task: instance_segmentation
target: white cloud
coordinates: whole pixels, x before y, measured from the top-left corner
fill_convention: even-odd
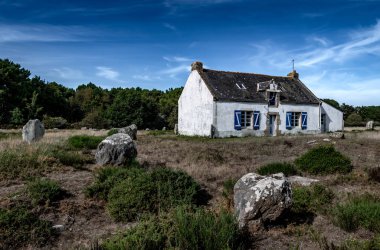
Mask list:
[[[168,23],[164,23],[163,26],[173,31],[177,31],[177,28],[175,26]]]
[[[171,56],[173,57],[168,56],[164,56],[163,59],[169,62],[190,62],[194,61],[193,59],[185,57],[177,56]]]
[[[62,67],[64,68],[57,68],[53,69],[61,78],[66,79],[72,80],[73,79],[82,79],[84,77],[82,72],[78,70],[73,69],[66,67]]]
[[[0,42],[30,42],[28,41],[37,42],[46,42],[69,41],[80,41],[84,40],[84,35],[87,34],[83,27],[77,26],[65,26],[43,25],[16,25],[0,24]]]
[[[116,71],[111,68],[107,67],[99,66],[95,68],[99,71],[95,74],[98,76],[105,78],[109,80],[118,80],[119,74],[120,73]]]
[[[160,71],[160,74],[168,75],[173,78],[175,78],[178,74],[183,73],[190,72],[191,66],[186,64],[183,64],[176,66]]]

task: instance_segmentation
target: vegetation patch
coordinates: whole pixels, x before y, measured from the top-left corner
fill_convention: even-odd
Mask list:
[[[71,166],[75,168],[80,168],[84,165],[93,163],[94,161],[93,157],[88,156],[83,154],[79,152],[72,151],[54,150],[50,151],[50,155],[56,159],[63,165],[67,166]]]
[[[144,174],[145,171],[143,169],[134,167],[129,168],[111,167],[105,167],[97,170],[96,174],[96,181],[90,186],[86,188],[85,193],[87,197],[96,198],[106,200],[108,200],[108,196],[111,189],[121,182],[124,181],[128,181],[128,180],[132,181],[138,176]]]
[[[117,128],[113,128],[111,129],[107,132],[107,136],[110,136],[114,134],[118,133],[118,129]]]
[[[96,136],[80,135],[76,135],[78,136],[73,136],[68,139],[68,145],[73,148],[76,149],[96,149],[98,145],[104,138],[103,136]]]
[[[293,202],[291,210],[295,213],[299,214],[321,212],[325,214],[334,197],[334,193],[331,190],[324,186],[320,184],[315,184],[309,187],[294,187],[292,191],[293,193]]]
[[[52,202],[54,202],[59,200],[67,193],[63,190],[62,190],[58,183],[54,181],[47,179],[37,179],[33,181],[32,181],[27,184],[27,190],[26,188],[27,195],[31,200],[33,205],[48,205]]]
[[[293,175],[297,174],[297,171],[293,164],[289,163],[281,163],[277,162],[275,163],[271,163],[260,167],[257,171],[260,175],[269,175],[278,173],[282,173],[286,176]]]
[[[17,179],[26,179],[30,178],[34,176],[41,176],[42,171],[46,169],[48,165],[48,161],[45,161],[42,156],[42,153],[38,151],[29,150],[25,147],[20,147],[17,149],[7,149],[0,152],[0,180]]]
[[[13,138],[21,138],[21,134],[17,132],[11,132],[3,133],[5,132],[0,132],[0,140],[4,139]]]
[[[335,220],[336,224],[345,230],[349,231],[353,231],[360,227],[366,228],[371,231],[379,233],[380,231],[380,200],[377,198],[367,194],[359,197],[354,197],[350,199],[345,203],[339,204],[335,207],[334,212]]]
[[[119,221],[131,221],[135,219],[140,215],[146,213],[155,213],[163,211],[168,211],[171,207],[179,205],[189,205],[199,203],[201,198],[200,193],[201,189],[198,183],[195,182],[192,177],[181,171],[175,171],[165,168],[159,168],[151,171],[147,171],[133,178],[129,178],[121,182],[110,190],[107,207],[112,217]]]
[[[343,173],[347,173],[351,171],[352,167],[350,159],[343,155],[339,152],[335,150],[333,146],[327,145],[329,146],[322,146],[316,147],[310,150],[299,158],[294,161],[296,165],[300,170],[308,172],[312,174],[322,174]]]
[[[145,220],[135,227],[104,242],[102,246],[103,249],[198,249],[203,249],[207,250],[220,249],[243,249],[247,248],[248,237],[239,229],[236,220],[232,214],[225,212],[218,214],[202,209],[196,209],[194,210],[183,207],[179,207],[166,214],[156,217],[149,217],[149,219]]]
[[[25,207],[14,207],[9,209],[0,208],[0,249],[16,249],[30,244],[37,247],[40,247],[46,244],[54,235],[51,222],[39,219],[38,215],[28,211]]]
[[[170,130],[152,130],[148,132],[148,135],[158,136],[163,135],[169,135],[173,134],[174,136],[174,131]]]

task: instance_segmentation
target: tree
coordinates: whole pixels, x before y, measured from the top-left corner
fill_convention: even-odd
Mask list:
[[[350,114],[346,120],[346,124],[349,125],[362,125],[361,123],[363,122],[362,118],[359,114],[355,113],[351,113],[353,114]]]
[[[336,100],[332,99],[321,99],[321,100],[335,108],[339,110],[341,110],[341,108],[339,104]]]
[[[11,118],[10,122],[15,125],[18,125],[23,123],[24,121],[23,115],[21,111],[17,106],[16,108],[11,111]]]
[[[40,115],[43,109],[44,108],[37,105],[38,94],[35,90],[32,95],[31,102],[27,104],[26,108],[28,112],[28,119],[31,119],[40,118]]]
[[[354,113],[355,112],[355,108],[354,107],[350,105],[345,105],[347,104],[343,103],[340,108],[340,109],[343,113],[344,120],[346,120],[350,114]]]

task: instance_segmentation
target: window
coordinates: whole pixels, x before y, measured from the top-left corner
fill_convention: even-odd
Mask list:
[[[241,111],[241,128],[246,128],[251,127],[252,123],[252,118],[253,112],[251,111]]]
[[[277,93],[275,92],[269,92],[269,106],[274,106],[276,105],[276,101]]]
[[[292,112],[291,115],[292,113],[291,117],[292,115],[291,122],[291,126],[294,127],[299,127],[300,121],[300,119],[301,113],[297,112]]]

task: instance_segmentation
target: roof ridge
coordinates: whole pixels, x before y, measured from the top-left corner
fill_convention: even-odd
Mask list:
[[[290,78],[292,77],[286,76],[278,76],[262,74],[246,72],[229,71],[218,70],[208,69],[203,69],[203,71],[210,71],[226,73],[241,74],[245,74],[261,76],[273,77],[280,78]]]

